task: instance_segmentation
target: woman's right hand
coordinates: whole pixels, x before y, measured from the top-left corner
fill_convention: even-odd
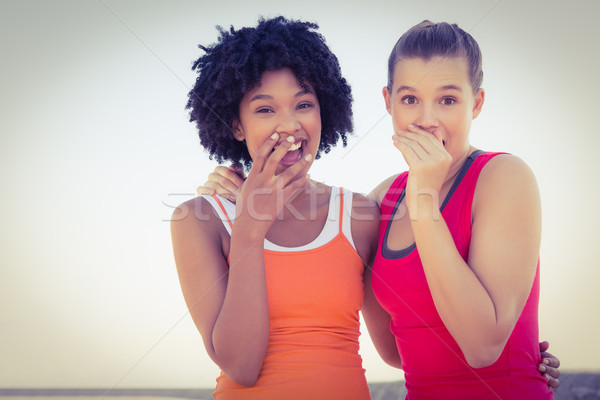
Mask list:
[[[312,155],[308,154],[280,173],[276,174],[277,167],[294,142],[294,138],[289,136],[278,144],[279,134],[273,134],[259,149],[253,160],[253,165],[249,172],[248,176],[236,195],[236,220],[240,220],[245,229],[251,229],[250,235],[263,238],[287,202],[294,198],[295,194],[304,187],[308,180],[308,176],[303,173],[312,160]],[[251,222],[251,226],[246,224]]]
[[[225,198],[234,203],[236,202],[237,195],[246,178],[243,167],[239,162],[226,167],[222,166],[217,166],[213,172],[209,174],[207,182],[197,188],[197,194],[202,195],[212,195],[217,194]]]

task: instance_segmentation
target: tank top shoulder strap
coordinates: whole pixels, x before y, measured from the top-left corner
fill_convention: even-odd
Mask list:
[[[307,245],[294,248],[290,248],[279,246],[265,239],[265,248],[269,250],[280,251],[286,251],[307,250],[321,245],[332,239],[338,235],[343,235],[354,248],[356,248],[352,239],[351,226],[352,198],[353,194],[351,190],[336,187],[332,187],[332,191],[330,201],[330,207],[325,225],[323,230],[313,242]],[[215,210],[230,235],[235,217],[235,204],[224,198],[218,195],[202,195],[203,198],[208,201]]]
[[[459,174],[449,194],[451,195],[458,186],[461,185],[466,197],[465,201],[471,202],[473,198],[476,185],[480,174],[482,170],[489,161],[497,155],[508,154],[503,152],[485,152],[481,150],[476,150],[471,154]],[[449,195],[446,202],[450,197]]]
[[[473,164],[471,168],[473,172],[478,174],[483,168],[487,163],[489,161],[494,157],[498,155],[511,154],[504,152],[491,152],[477,151],[472,154],[477,153],[473,160]]]
[[[340,195],[339,216],[339,233],[342,233],[343,222],[344,216],[344,191],[342,187],[340,187],[339,190]]]
[[[339,234],[343,235],[353,248],[356,248],[352,236],[352,228],[351,224],[352,220],[353,192],[347,189],[340,187],[339,189],[340,193],[339,214]]]
[[[400,197],[403,196],[408,176],[408,171],[405,171],[398,176],[393,182],[390,187],[387,191],[380,205],[381,216],[382,220],[390,218],[393,213],[399,202]]]
[[[231,235],[231,231],[235,214],[235,204],[224,198],[218,195],[201,195],[201,197],[208,201],[216,212],[219,217],[224,225],[228,233]]]

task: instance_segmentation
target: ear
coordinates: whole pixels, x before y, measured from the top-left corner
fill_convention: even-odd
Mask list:
[[[384,86],[382,90],[382,93],[385,101],[386,107],[387,110],[390,115],[392,114],[392,109],[391,104],[392,98],[391,100],[391,95],[388,90],[387,86]]]
[[[484,103],[485,95],[484,89],[480,88],[474,97],[473,114],[473,119],[475,119],[480,113]]]
[[[237,119],[235,119],[232,124],[232,128],[234,135],[235,139],[239,141],[244,141],[245,137],[244,131],[240,121]]]

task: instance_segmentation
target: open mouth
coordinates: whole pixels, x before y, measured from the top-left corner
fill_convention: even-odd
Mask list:
[[[300,160],[304,153],[302,145],[303,141],[299,141],[290,146],[287,152],[279,163],[287,167],[288,167]]]
[[[288,151],[288,152],[298,150],[301,146],[301,142],[299,142],[294,144],[293,144]]]

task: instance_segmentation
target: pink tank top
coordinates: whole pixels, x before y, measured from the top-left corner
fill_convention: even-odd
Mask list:
[[[405,249],[395,251],[388,248],[387,243],[390,222],[403,198],[408,173],[404,172],[396,179],[388,191],[381,205],[382,220],[380,229],[378,250],[373,266],[372,283],[374,292],[378,300],[391,316],[391,326],[402,361],[407,391],[407,400],[434,399],[553,399],[553,393],[537,369],[540,359],[538,333],[539,263],[531,291],[521,315],[499,359],[492,366],[476,369],[469,366],[459,347],[444,325],[436,310],[415,244]],[[475,189],[480,172],[488,161],[499,153],[484,153],[477,151],[468,157],[457,178],[441,206],[442,215],[448,226],[457,248],[463,259],[467,260],[471,235],[471,208]]]

